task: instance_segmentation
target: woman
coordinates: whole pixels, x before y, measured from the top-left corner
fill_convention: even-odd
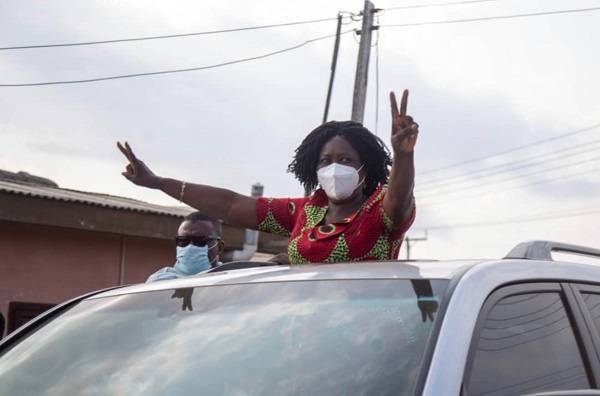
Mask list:
[[[418,125],[406,114],[408,93],[405,89],[399,110],[394,93],[390,93],[392,113],[392,131],[391,142],[393,153],[392,159],[383,142],[360,124],[352,122],[327,122],[311,132],[297,149],[293,161],[288,168],[308,191],[320,186],[310,197],[284,199],[248,197],[229,190],[156,176],[137,158],[126,141],[124,148],[120,143],[116,144],[129,161],[123,176],[137,185],[160,190],[202,212],[231,224],[251,229],[256,229],[290,237],[288,252],[291,263],[356,261],[361,260],[383,260],[396,258],[404,235],[414,220],[415,210],[413,194],[414,176],[413,153],[418,133]]]

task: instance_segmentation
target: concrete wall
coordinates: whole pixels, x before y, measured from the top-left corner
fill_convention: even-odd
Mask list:
[[[116,285],[144,282],[150,274],[160,268],[174,264],[175,251],[174,243],[169,240],[118,235],[114,234],[4,221],[0,221],[0,310],[8,322],[8,305],[10,301],[20,302],[56,304],[88,292]]]

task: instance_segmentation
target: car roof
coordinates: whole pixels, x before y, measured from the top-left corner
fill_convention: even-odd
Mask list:
[[[502,259],[456,260],[441,261],[431,260],[400,260],[298,265],[275,265],[271,263],[246,263],[250,268],[228,270],[228,264],[211,271],[178,279],[122,287],[91,295],[89,299],[151,291],[206,286],[274,282],[329,280],[399,279],[441,279],[466,282],[476,282],[476,284],[463,286],[491,290],[508,282],[558,280],[581,282],[600,282],[600,265],[573,263],[553,260],[551,253],[556,251],[588,255],[600,259],[600,250],[591,248],[548,241],[531,241],[519,244]],[[240,268],[234,265],[229,268]]]
[[[480,260],[436,261],[389,261],[294,265],[281,265],[240,269],[210,273],[210,272],[182,278],[128,286],[123,288],[116,289],[94,296],[99,297],[157,290],[215,285],[252,283],[315,280],[350,279],[420,279],[451,279],[471,266],[477,264]]]

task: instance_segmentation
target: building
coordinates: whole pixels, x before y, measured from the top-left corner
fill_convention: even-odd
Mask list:
[[[22,172],[14,173],[0,170],[0,312],[7,320],[7,333],[51,306],[85,293],[118,285],[144,282],[150,274],[162,267],[173,265],[175,252],[173,238],[183,217],[193,209],[185,207],[165,207],[127,198],[59,188],[54,182]],[[245,229],[223,224],[223,238],[229,252],[244,250]],[[265,254],[275,254],[285,251],[287,239],[260,233],[257,252]]]

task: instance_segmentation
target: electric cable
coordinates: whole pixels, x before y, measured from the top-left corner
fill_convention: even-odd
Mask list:
[[[600,143],[600,139],[599,139],[550,152],[543,153],[523,159],[495,165],[480,169],[478,169],[442,179],[423,183],[419,183],[419,188],[424,190],[440,187],[449,184],[456,185],[456,183],[462,183],[469,180],[470,177],[487,177],[517,170],[539,165],[578,155],[596,151],[600,149],[600,147],[594,147],[594,143]],[[563,153],[583,147],[588,149],[564,155],[552,157],[542,161],[534,162],[529,161]],[[525,164],[518,166],[524,162]],[[494,172],[490,171],[497,170]]]
[[[43,45],[16,46],[8,47],[0,47],[0,51],[31,49],[63,47],[82,46],[128,42],[137,41],[155,40],[177,38],[193,36],[208,35],[226,33],[264,29],[297,25],[317,23],[334,20],[337,20],[337,16],[336,18],[327,18],[314,20],[295,22],[266,25],[250,27],[238,28],[210,31],[190,33],[156,36],[133,38],[84,42],[74,43],[49,44]]]
[[[9,84],[0,84],[0,87],[21,87],[34,86],[57,85],[75,84],[96,82],[119,79],[165,74],[169,74],[196,71],[216,68],[265,58],[294,50],[304,46],[310,43],[337,36],[334,34],[320,37],[308,40],[303,43],[277,51],[253,57],[230,61],[208,66],[171,70],[123,75],[88,79],[78,80],[58,81],[35,83]],[[339,34],[342,35],[355,31],[352,29]]]
[[[403,9],[408,9],[423,8],[434,7],[449,6],[469,4],[474,3],[478,3],[498,1],[499,0],[470,0],[466,1],[463,1],[443,3],[438,3],[426,4],[416,5],[402,6],[389,8],[382,9],[386,11],[391,11]]]
[[[381,25],[380,28],[403,27],[425,26],[430,25],[452,24],[484,21],[506,19],[520,18],[551,15],[560,14],[573,13],[595,11],[599,11],[600,7],[591,7],[591,8],[563,10],[523,14],[503,15],[499,16],[485,17],[462,19],[438,21],[422,22],[409,23],[401,24]]]
[[[377,37],[375,45],[375,74],[376,84],[375,91],[376,89],[375,96],[375,135],[378,135],[379,111],[379,103],[380,87],[379,74],[380,70],[379,63],[379,44],[380,34],[378,29],[377,32]],[[379,24],[379,19],[377,15],[377,24]]]
[[[481,183],[469,186],[463,186],[447,191],[439,191],[421,196],[421,199],[424,199],[441,196],[445,196],[451,194],[462,193],[462,192],[480,188],[504,182],[517,180],[520,179],[545,173],[564,169],[565,166],[576,165],[580,165],[592,162],[599,161],[600,157],[595,157],[587,160],[568,164],[562,164],[553,168],[545,169],[519,175],[507,177],[503,179],[497,180],[487,183]],[[416,189],[420,193],[420,189]]]
[[[568,211],[568,213],[562,213],[549,212],[551,213],[540,213],[534,216],[526,217],[522,216],[503,220],[496,220],[477,222],[469,222],[452,224],[435,226],[428,226],[418,227],[415,229],[435,230],[439,230],[459,228],[474,228],[499,226],[513,224],[535,222],[566,218],[584,216],[594,214],[600,214],[600,208],[586,208],[578,212]]]
[[[519,189],[525,187],[531,187],[529,186],[544,184],[566,179],[598,171],[599,170],[594,168],[592,169],[561,176],[550,179],[540,180],[539,181],[522,184],[515,186],[505,187],[498,189],[483,192],[469,195],[462,197],[457,197],[447,200],[435,202],[428,203],[426,202],[419,205],[421,207],[425,207],[435,205],[439,205],[452,202],[461,201],[473,198],[479,198],[486,195],[505,192],[511,190]]]
[[[563,134],[544,139],[534,142],[505,150],[495,153],[452,164],[437,168],[425,171],[420,173],[421,176],[460,166],[509,153],[521,150],[538,145],[544,143],[561,139],[578,134],[592,130],[600,127],[600,123],[587,127]]]
[[[486,179],[482,181],[470,179],[457,182],[453,182],[436,185],[428,185],[424,187],[417,185],[419,193],[426,193],[435,190],[436,192],[425,196],[424,198],[455,193],[500,183],[507,181],[511,181],[535,175],[564,169],[570,166],[576,166],[595,161],[600,160],[600,157],[583,160],[577,158],[575,162],[567,163],[560,163],[556,166],[542,169],[527,173],[517,173],[504,178],[496,179]],[[541,163],[528,164],[508,170],[504,170],[484,176],[488,177],[491,175],[500,176],[517,170],[539,165],[549,161],[539,162]],[[593,149],[584,151],[578,153],[569,155],[559,158],[561,159],[568,158],[579,154],[598,151],[598,147]],[[469,184],[476,181],[476,185]]]

